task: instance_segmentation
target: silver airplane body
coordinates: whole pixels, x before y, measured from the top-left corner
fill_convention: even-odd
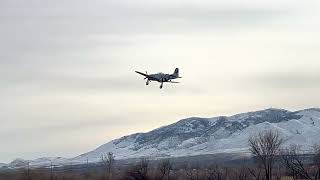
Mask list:
[[[145,78],[143,79],[147,79],[146,84],[147,86],[152,81],[156,81],[160,83],[161,83],[160,88],[161,90],[163,86],[163,83],[167,82],[170,83],[180,83],[178,82],[172,81],[173,79],[182,78],[180,77],[179,76],[179,70],[180,69],[176,68],[173,74],[166,74],[162,73],[152,74],[148,75],[146,71],[146,73],[143,73],[138,71],[134,71],[137,73],[144,76]]]

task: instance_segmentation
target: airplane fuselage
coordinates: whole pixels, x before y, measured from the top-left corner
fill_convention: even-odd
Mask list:
[[[176,77],[171,74],[158,73],[156,74],[150,74],[148,78],[148,80],[160,82],[160,83],[162,82],[166,82],[171,80],[174,79],[179,78],[177,77]]]

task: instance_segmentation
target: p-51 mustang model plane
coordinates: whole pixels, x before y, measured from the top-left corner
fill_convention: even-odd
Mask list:
[[[148,76],[147,72],[145,73],[140,72],[138,71],[134,71],[137,73],[144,76],[145,78],[143,79],[147,79],[146,84],[147,85],[149,85],[149,82],[153,81],[157,81],[157,82],[161,83],[160,88],[161,90],[163,86],[164,81],[165,82],[172,83],[179,83],[179,82],[172,81],[172,79],[182,78],[180,77],[179,76],[179,68],[176,68],[173,74],[163,74],[165,73],[149,74]]]

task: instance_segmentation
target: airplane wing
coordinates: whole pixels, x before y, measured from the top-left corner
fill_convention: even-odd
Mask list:
[[[166,81],[169,83],[179,83],[181,82],[170,81]]]
[[[144,73],[138,71],[134,71],[137,73],[146,77],[150,77],[150,76]]]

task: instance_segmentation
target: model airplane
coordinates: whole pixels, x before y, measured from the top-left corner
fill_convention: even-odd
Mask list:
[[[178,82],[172,81],[173,79],[182,78],[180,77],[179,76],[179,68],[176,68],[173,74],[166,74],[162,73],[152,74],[144,73],[138,71],[134,71],[137,73],[144,76],[145,78],[143,79],[147,79],[146,84],[147,86],[152,81],[156,81],[160,83],[161,83],[160,88],[161,90],[163,86],[164,81],[165,82],[172,83],[180,83]]]

